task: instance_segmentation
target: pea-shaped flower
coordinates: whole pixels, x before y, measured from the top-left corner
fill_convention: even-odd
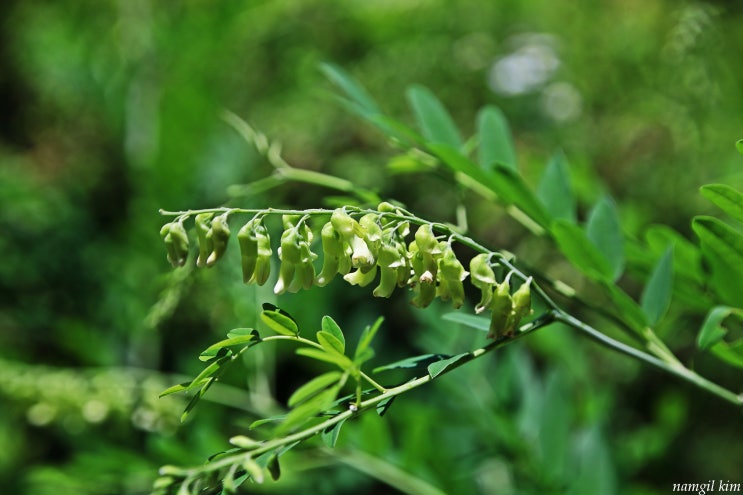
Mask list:
[[[416,241],[412,241],[409,246],[408,253],[414,275],[411,279],[410,284],[417,293],[411,301],[414,306],[421,308],[427,307],[434,300],[436,293],[436,275],[427,269],[423,254],[420,249]]]
[[[442,256],[438,259],[439,279],[439,285],[437,289],[437,293],[442,300],[446,301],[451,300],[456,310],[463,305],[465,297],[464,288],[462,282],[467,277],[468,273],[456,256],[450,244],[445,243]]]
[[[357,221],[342,209],[336,209],[331,216],[331,223],[346,244],[350,247],[352,252],[351,256],[352,266],[360,269],[365,273],[370,270],[375,266],[376,258],[370,249],[364,236],[370,235],[374,236],[374,233],[368,233],[366,229]]]
[[[237,237],[240,245],[242,261],[243,279],[245,283],[251,283],[255,282],[259,285],[263,285],[267,279],[270,273],[270,259],[272,252],[269,235],[260,218],[255,217],[242,227],[238,233]]]
[[[512,318],[513,301],[510,292],[510,285],[507,277],[503,282],[495,286],[490,304],[490,308],[492,312],[490,325],[489,329],[488,338],[496,338],[510,333],[509,325]]]
[[[189,245],[188,236],[181,221],[165,224],[161,229],[160,233],[163,238],[166,248],[168,261],[175,267],[179,267],[185,265],[188,255],[188,249]]]
[[[295,292],[302,288],[310,288],[314,281],[314,267],[312,262],[317,256],[311,252],[309,243],[306,237],[301,234],[304,225],[297,225],[284,231],[281,238],[279,253],[281,262],[278,280],[274,288],[274,293],[281,294],[286,291]]]
[[[479,314],[489,307],[493,294],[493,288],[497,282],[492,268],[489,263],[490,255],[486,253],[482,253],[472,258],[470,262],[470,269],[471,283],[481,290],[481,300],[475,307],[475,312]]]
[[[379,250],[377,262],[380,270],[380,284],[373,290],[373,295],[377,297],[389,297],[397,285],[401,286],[406,284],[409,277],[408,261],[406,255],[404,247],[393,231],[385,231],[380,249]]]
[[[211,229],[210,224],[214,213],[202,213],[195,216],[195,226],[199,247],[199,252],[197,260],[197,267],[206,267],[207,259],[213,250],[213,241],[209,233]]]
[[[207,239],[211,238],[212,246],[213,246],[212,251],[206,261],[207,268],[212,266],[225,254],[230,235],[230,230],[227,221],[228,214],[225,213],[216,217],[212,220],[209,232],[207,234]]]
[[[530,286],[532,281],[532,277],[529,277],[512,296],[513,300],[513,305],[512,312],[507,331],[512,332],[516,329],[523,318],[532,313],[531,302],[531,297]]]
[[[318,286],[325,286],[339,273],[345,275],[351,270],[351,250],[350,246],[346,245],[338,232],[337,232],[330,221],[323,226],[321,232],[321,236],[323,255],[323,265],[320,274],[316,277],[315,282]]]

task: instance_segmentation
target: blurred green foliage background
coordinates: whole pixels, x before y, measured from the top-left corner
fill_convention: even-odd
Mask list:
[[[555,150],[565,150],[584,207],[608,190],[618,201],[625,230],[633,236],[650,223],[663,222],[689,234],[689,216],[712,209],[696,193],[701,184],[715,180],[741,187],[743,172],[732,143],[741,137],[743,10],[738,2],[653,0],[577,1],[310,0],[296,1],[7,0],[0,5],[0,396],[0,484],[6,494],[147,494],[159,465],[200,463],[259,414],[270,413],[311,371],[282,350],[257,354],[181,427],[181,399],[156,399],[157,393],[198,368],[197,353],[233,327],[255,325],[259,302],[277,300],[269,291],[241,285],[236,259],[208,271],[170,270],[160,240],[158,207],[172,210],[223,205],[322,207],[327,189],[289,184],[262,196],[240,197],[230,185],[250,183],[271,173],[273,168],[219,116],[229,109],[284,145],[283,157],[294,166],[334,174],[403,202],[421,217],[451,221],[460,195],[447,178],[428,173],[398,175],[388,166],[395,154],[383,136],[336,104],[317,64],[328,60],[349,70],[390,113],[410,122],[403,91],[412,82],[427,85],[443,100],[463,130],[471,133],[478,107],[493,102],[508,115],[525,177],[536,177]],[[465,367],[420,394],[401,399],[386,418],[366,418],[345,428],[337,451],[312,450],[289,457],[282,482],[260,488],[277,493],[397,493],[382,480],[394,477],[364,455],[417,476],[447,493],[561,493],[567,479],[580,475],[593,493],[668,493],[673,482],[741,479],[743,420],[738,412],[698,392],[556,328],[500,354],[492,363]],[[369,291],[333,284],[328,288],[280,298],[278,303],[311,328],[327,313],[348,329],[360,329],[381,313],[388,317],[376,352],[391,359],[415,352],[452,352],[475,343],[437,318],[435,310],[413,313],[403,295],[389,301],[371,300]],[[473,237],[542,264],[549,254],[491,205],[465,199]],[[691,320],[686,327],[660,330],[683,357],[692,358],[694,332],[700,322]],[[701,361],[720,380],[733,380],[724,371]]]

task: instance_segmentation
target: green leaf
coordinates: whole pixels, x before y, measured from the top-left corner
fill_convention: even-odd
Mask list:
[[[743,154],[743,139],[736,141],[736,148],[740,154]]]
[[[279,460],[279,454],[275,454],[270,456],[267,463],[267,468],[271,477],[273,481],[277,481],[280,477],[281,472]]]
[[[277,415],[265,418],[259,419],[251,423],[248,428],[251,430],[263,425],[266,424],[279,421],[283,421],[286,417],[285,413],[284,415]]]
[[[508,123],[501,110],[495,106],[489,105],[480,110],[478,114],[477,121],[479,140],[479,164],[485,170],[491,170],[497,162],[509,168],[516,169],[517,165],[513,142]]]
[[[343,354],[345,353],[345,339],[344,335],[342,331],[335,321],[329,316],[323,316],[322,321],[321,327],[323,331],[330,334],[337,339],[340,344],[340,353]]]
[[[456,323],[478,330],[486,332],[489,332],[490,319],[485,317],[478,316],[456,312],[453,312],[442,315],[442,319]]]
[[[334,448],[336,444],[342,427],[347,419],[343,419],[337,423],[327,428],[321,433],[322,439],[326,446],[330,448]]]
[[[643,330],[648,324],[647,319],[640,305],[618,286],[610,282],[604,282],[602,285],[606,291],[615,307],[619,310],[618,315],[632,327],[636,331],[641,334]]]
[[[500,164],[498,164],[493,171],[494,175],[494,180],[497,185],[494,191],[509,202],[514,204],[531,218],[535,222],[545,228],[549,225],[550,219],[544,208],[538,199],[517,171]]]
[[[613,270],[608,261],[593,243],[589,241],[585,232],[578,226],[562,219],[557,219],[551,227],[551,232],[561,251],[569,261],[590,278],[611,282],[613,278]]]
[[[291,410],[286,416],[285,420],[279,426],[276,431],[276,435],[280,435],[289,431],[315,417],[320,413],[331,407],[340,389],[339,385],[325,389]]]
[[[712,285],[716,291],[727,304],[739,307],[743,305],[743,291],[741,291],[741,280],[743,280],[743,237],[740,233],[716,218],[704,216],[696,216],[692,223],[692,228],[700,239],[703,252],[712,270]]]
[[[321,63],[320,68],[324,75],[333,83],[337,86],[349,97],[351,101],[357,105],[362,114],[380,114],[381,112],[377,104],[365,89],[341,68],[333,64],[327,63]]]
[[[301,348],[296,350],[296,354],[329,363],[336,364],[344,370],[350,368],[353,364],[351,360],[347,356],[336,353],[330,353],[324,350],[312,348]]]
[[[373,370],[373,373],[377,373],[383,371],[387,371],[397,369],[424,369],[431,363],[447,359],[451,356],[440,354],[424,354],[394,362],[389,364],[378,367]]]
[[[298,335],[299,331],[297,323],[289,314],[279,308],[268,303],[263,303],[263,310],[260,316],[262,321],[272,330],[281,335],[294,336]]]
[[[251,335],[256,340],[260,340],[260,336],[257,330],[250,328],[237,328],[230,330],[227,334],[227,338],[234,338]]]
[[[344,355],[344,343],[339,340],[336,336],[328,332],[324,331],[320,331],[316,333],[318,341],[325,351],[331,354],[336,353],[340,355]]]
[[[289,398],[287,403],[289,407],[293,407],[302,402],[312,397],[328,387],[338,382],[344,374],[338,371],[333,371],[318,376],[308,382],[297,389]]]
[[[709,200],[733,218],[739,221],[743,222],[743,194],[730,186],[723,184],[711,184],[700,187],[700,190],[703,196]]]
[[[199,386],[212,376],[218,373],[226,362],[231,360],[231,356],[227,355],[220,358],[214,361],[202,370],[197,377],[193,379],[191,383],[185,390],[190,390]]]
[[[408,88],[407,93],[408,100],[415,115],[418,126],[426,139],[434,143],[445,143],[457,149],[462,148],[462,141],[459,132],[449,114],[445,108],[432,92],[423,86],[415,85]]]
[[[664,254],[660,259],[655,267],[641,296],[641,306],[649,324],[654,325],[660,320],[667,310],[671,302],[673,281],[673,246],[669,246]]]
[[[669,245],[673,245],[674,253],[673,257],[674,271],[680,275],[697,282],[703,282],[703,274],[701,268],[701,252],[698,246],[691,242],[671,227],[663,225],[653,225],[647,229],[645,236],[648,246],[656,255],[660,255]]]
[[[374,323],[373,325],[365,327],[359,339],[354,356],[354,360],[358,361],[360,356],[365,355],[371,343],[384,320],[384,317],[379,317]]]
[[[190,412],[198,403],[203,396],[208,390],[212,384],[216,381],[216,377],[209,377],[202,387],[191,399],[185,408],[180,418],[180,422],[184,422]]]
[[[410,148],[419,147],[423,147],[425,143],[424,137],[406,125],[392,118],[382,115],[372,115],[367,117],[367,120],[376,126],[384,132],[390,137],[400,141],[406,147]]]
[[[187,390],[191,383],[189,380],[188,382],[184,382],[180,384],[172,386],[160,393],[158,397],[161,398],[171,394],[176,393]]]
[[[712,347],[711,351],[720,359],[731,365],[739,368],[743,368],[743,339],[738,340],[729,344],[723,341],[719,342]]]
[[[247,344],[256,339],[256,334],[237,336],[220,341],[210,346],[200,354],[199,359],[202,361],[207,361],[217,356],[217,354],[221,349],[234,346]]]
[[[618,213],[614,202],[610,197],[604,197],[596,204],[590,213],[586,228],[586,234],[589,239],[608,262],[611,270],[611,277],[612,281],[616,280],[621,274],[624,266],[623,239]]]
[[[575,224],[576,216],[576,204],[571,185],[565,157],[561,151],[554,155],[545,169],[539,184],[537,191],[537,195],[546,209],[553,219],[564,219]]]
[[[471,357],[470,352],[457,355],[450,358],[434,362],[428,365],[427,368],[428,373],[432,379],[436,379],[435,378],[449,369],[457,363],[466,358]]]
[[[396,397],[397,396],[392,396],[379,402],[376,406],[376,411],[379,417],[383,417],[387,412],[391,406]]]
[[[710,310],[703,324],[697,337],[697,345],[701,350],[705,350],[721,341],[728,331],[721,323],[732,314],[741,311],[731,307],[725,306],[716,306]]]

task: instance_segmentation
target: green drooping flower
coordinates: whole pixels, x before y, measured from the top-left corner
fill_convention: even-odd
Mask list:
[[[166,248],[168,261],[175,267],[184,266],[188,258],[189,244],[188,236],[181,221],[165,224],[161,229],[160,233],[163,238]]]
[[[223,256],[226,251],[230,236],[230,232],[227,220],[228,214],[225,213],[216,217],[212,220],[211,225],[206,237],[212,241],[212,251],[206,261],[206,266],[211,267]]]
[[[470,262],[470,269],[471,283],[481,290],[481,300],[475,307],[475,312],[479,314],[488,308],[492,299],[495,285],[497,283],[494,272],[489,262],[490,254],[482,253],[472,258]]]
[[[464,303],[465,296],[463,282],[468,274],[452,249],[451,244],[447,243],[443,243],[442,249],[443,253],[438,261],[439,284],[437,288],[437,295],[444,301],[451,300],[455,309],[460,308]]]
[[[244,283],[256,283],[262,286],[266,281],[270,273],[270,261],[272,253],[270,242],[270,238],[261,218],[256,217],[251,220],[240,229],[237,236],[241,250],[243,277]]]

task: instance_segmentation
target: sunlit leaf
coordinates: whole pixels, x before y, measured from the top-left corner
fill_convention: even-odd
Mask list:
[[[624,255],[623,246],[624,242],[617,210],[614,201],[607,197],[603,197],[594,207],[590,213],[586,227],[586,234],[589,239],[607,261],[610,267],[612,280],[616,280],[622,273],[624,266]]]
[[[415,85],[408,88],[407,93],[408,100],[414,112],[417,124],[425,138],[434,143],[445,143],[457,149],[462,148],[462,140],[458,130],[446,109],[443,105],[430,90],[422,86]]]
[[[576,218],[576,204],[571,185],[566,160],[562,152],[558,152],[552,158],[545,169],[539,184],[537,191],[537,195],[551,217],[555,219],[564,219],[574,223]]]
[[[309,420],[315,417],[320,413],[331,407],[340,389],[339,385],[323,390],[291,410],[286,416],[285,420],[280,424],[276,431],[277,435],[285,433],[303,424]]]
[[[433,380],[438,376],[454,366],[458,363],[464,359],[471,357],[471,353],[463,353],[447,359],[445,359],[431,363],[427,367],[428,373]]]
[[[701,194],[733,218],[739,221],[743,222],[743,194],[730,186],[723,184],[711,184],[700,187]]]
[[[268,303],[263,303],[263,310],[260,315],[262,321],[272,330],[282,335],[294,336],[298,335],[299,331],[297,323],[289,314],[279,308]]]
[[[289,407],[293,407],[302,402],[308,399],[330,386],[337,383],[343,375],[340,371],[333,371],[318,376],[308,382],[297,389],[289,398],[287,403]]]
[[[667,310],[671,302],[673,282],[673,248],[671,245],[660,259],[654,269],[641,296],[641,306],[649,324],[654,325],[660,320]]]
[[[160,399],[165,396],[187,390],[192,381],[188,381],[177,385],[172,386],[168,388],[164,391],[159,394]]]
[[[286,417],[286,415],[276,415],[271,417],[263,418],[259,419],[251,423],[248,428],[252,430],[262,425],[274,422],[283,421]]]
[[[257,335],[250,334],[230,338],[220,341],[210,346],[200,354],[199,359],[203,361],[207,361],[215,357],[221,349],[239,345],[244,345],[256,340]]]
[[[329,316],[323,316],[321,325],[322,331],[330,334],[336,338],[340,344],[340,352],[342,355],[345,351],[345,337],[342,331],[336,322]]]
[[[331,353],[336,353],[343,356],[344,350],[344,343],[339,340],[336,336],[328,332],[324,331],[318,331],[317,334],[317,339],[320,344],[326,352]]]
[[[347,356],[339,354],[336,352],[330,353],[324,350],[312,348],[301,348],[296,350],[296,354],[318,360],[335,364],[345,370],[349,368],[353,365],[352,361]]]
[[[479,139],[479,164],[485,170],[492,170],[496,163],[499,163],[513,169],[517,169],[517,164],[512,137],[507,121],[501,110],[494,106],[490,105],[480,110],[477,117],[477,124]]]

